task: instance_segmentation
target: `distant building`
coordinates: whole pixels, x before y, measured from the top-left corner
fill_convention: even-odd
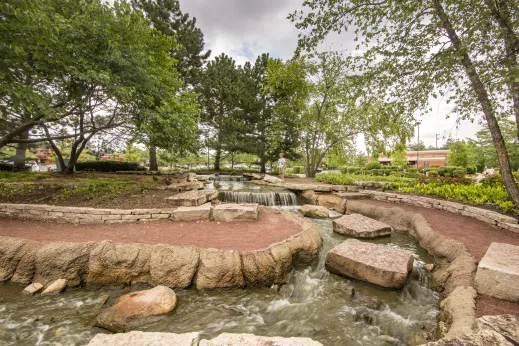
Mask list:
[[[408,161],[408,165],[412,166],[416,166],[418,161],[418,168],[425,168],[447,166],[447,160],[450,150],[427,150],[423,151],[406,151],[406,157]],[[380,154],[379,158],[379,162],[383,165],[390,165],[393,159]]]

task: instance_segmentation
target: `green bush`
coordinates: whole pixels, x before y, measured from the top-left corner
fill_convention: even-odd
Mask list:
[[[371,161],[367,163],[364,168],[367,170],[377,169],[381,169],[382,167],[381,163],[377,161]]]
[[[434,170],[429,170],[428,172],[428,176],[431,177],[438,177],[438,171]]]
[[[320,182],[332,184],[343,185],[352,185],[356,181],[369,181],[392,182],[397,182],[408,183],[412,184],[417,183],[417,179],[412,179],[404,177],[391,176],[380,176],[343,174],[318,174],[315,178],[315,180]]]
[[[466,171],[463,169],[457,169],[453,170],[452,176],[458,178],[464,178],[466,174]]]
[[[443,176],[447,178],[451,177],[453,176],[449,173],[444,173],[444,175]]]
[[[467,167],[466,169],[466,173],[469,174],[475,174],[477,172],[477,168],[475,167]]]
[[[418,169],[416,168],[409,168],[408,167],[407,172],[412,173],[418,173]]]
[[[83,162],[78,162],[76,165],[76,171],[86,171],[105,172],[128,171],[145,171],[146,169],[142,167],[136,162],[131,162],[109,161],[87,161]]]
[[[337,185],[353,185],[355,180],[352,176],[343,174],[318,174],[314,179],[319,182],[320,182]]]
[[[304,173],[305,170],[303,166],[296,166],[292,167],[293,169],[293,173],[296,174],[300,174]]]
[[[350,166],[342,166],[344,167],[340,167],[340,172],[343,174],[352,174],[363,169],[362,167]]]

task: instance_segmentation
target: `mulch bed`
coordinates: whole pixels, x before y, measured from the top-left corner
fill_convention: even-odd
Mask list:
[[[145,223],[137,223],[112,225],[94,224],[90,225],[62,224],[47,222],[39,222],[28,220],[0,219],[0,236],[6,236],[17,237],[45,242],[65,241],[70,242],[81,242],[111,240],[124,243],[165,244],[180,246],[192,246],[217,249],[242,251],[263,249],[274,243],[281,241],[302,231],[301,226],[273,210],[264,209],[260,213],[257,221],[218,222],[214,221],[184,222],[160,221]]]
[[[479,262],[486,252],[489,246],[493,242],[506,243],[519,246],[519,235],[490,225],[472,218],[444,211],[420,207],[381,201],[364,200],[356,202],[390,208],[393,207],[398,207],[404,210],[415,213],[422,214],[434,230],[439,233],[452,239],[458,240],[464,244],[470,254]],[[486,315],[494,315],[510,313],[519,313],[519,303],[508,302],[486,296],[479,295],[476,304],[476,313],[478,317]]]

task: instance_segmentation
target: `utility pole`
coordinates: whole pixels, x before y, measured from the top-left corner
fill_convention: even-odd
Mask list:
[[[417,123],[416,122],[418,132],[417,135],[417,155],[416,166],[418,170],[419,168],[419,161],[420,143],[420,139],[419,135],[420,135],[419,127],[421,123],[419,120]]]
[[[436,134],[436,150],[438,150],[438,142],[440,134]]]

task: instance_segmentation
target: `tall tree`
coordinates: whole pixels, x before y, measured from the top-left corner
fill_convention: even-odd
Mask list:
[[[203,111],[201,118],[208,146],[215,151],[214,169],[219,171],[222,155],[227,151],[234,151],[236,147],[236,137],[239,133],[240,125],[240,111],[238,107],[240,95],[240,75],[235,62],[232,58],[222,53],[213,60],[208,63],[204,73],[202,82],[197,90],[200,94],[200,101]]]
[[[408,150],[413,151],[425,151],[427,148],[424,142],[422,141],[418,142],[420,143],[409,143],[407,147],[408,147]]]
[[[373,78],[373,86],[386,91],[386,98],[398,99],[404,106],[407,113],[412,114],[421,110],[430,111],[429,96],[440,97],[456,103],[455,112],[460,118],[470,118],[475,114],[481,114],[488,126],[496,152],[503,181],[509,195],[515,205],[519,207],[519,189],[513,177],[506,145],[498,119],[515,118],[516,136],[519,140],[519,71],[517,58],[519,51],[519,23],[518,16],[519,0],[470,0],[386,1],[350,0],[329,2],[317,0],[308,0],[303,3],[307,8],[289,16],[304,33],[300,37],[299,48],[304,49],[313,49],[331,32],[354,30],[362,52],[358,58],[358,68]]]
[[[448,165],[453,166],[462,167],[466,168],[470,164],[469,159],[469,151],[467,145],[464,141],[455,141],[450,147],[450,152],[447,159]]]
[[[177,62],[175,69],[179,71],[180,77],[184,84],[184,88],[193,89],[199,85],[203,67],[212,52],[204,49],[205,44],[202,31],[196,25],[196,18],[191,18],[188,13],[182,13],[178,0],[132,0],[132,6],[137,9],[143,11],[145,15],[151,22],[154,28],[168,36],[175,37],[178,43],[170,52],[171,55]],[[165,149],[170,150],[183,141],[179,140],[176,144],[161,135],[171,130],[166,127],[161,127],[158,132],[152,131],[147,134],[147,143],[150,153],[150,170],[158,170],[156,151],[156,146]],[[160,125],[175,125],[174,122],[162,121]],[[193,143],[191,143],[192,149],[196,151]],[[177,148],[182,151],[186,148]],[[172,132],[177,133],[173,127]]]

